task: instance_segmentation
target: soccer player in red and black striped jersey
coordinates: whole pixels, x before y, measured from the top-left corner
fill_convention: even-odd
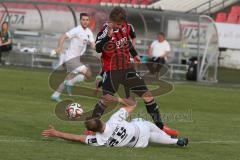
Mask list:
[[[131,55],[134,59],[134,62],[140,62],[140,59],[136,51],[131,42],[130,38],[136,38],[134,30],[131,24],[127,23],[126,18],[126,13],[124,9],[120,7],[115,7],[111,12],[109,16],[109,22],[106,23],[98,34],[96,40],[96,50],[98,53],[102,53],[101,57],[102,61],[102,65],[103,79],[102,83],[103,95],[109,94],[113,95],[117,92],[120,84],[124,86],[127,98],[130,96],[130,91],[134,93],[143,99],[146,105],[147,112],[151,115],[155,124],[161,129],[171,136],[177,136],[178,132],[165,126],[162,121],[159,111],[158,106],[150,92],[147,87],[143,79],[138,74],[135,70],[133,66],[130,62]],[[92,117],[101,117],[107,106],[107,102],[102,99],[96,104],[93,113]]]

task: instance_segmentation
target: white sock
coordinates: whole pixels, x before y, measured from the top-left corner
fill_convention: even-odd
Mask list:
[[[51,95],[54,97],[58,97],[62,94],[60,92],[56,91]]]
[[[64,90],[65,88],[64,82],[62,82],[59,86],[57,90],[57,91],[54,92],[52,96],[57,97],[59,97]]]
[[[179,139],[172,138],[163,131],[161,130],[158,131],[160,132],[150,132],[150,142],[162,144],[176,144],[178,140]]]
[[[84,81],[85,77],[83,74],[80,74],[76,76],[72,79],[67,81],[67,85],[72,86],[76,83],[79,82]]]

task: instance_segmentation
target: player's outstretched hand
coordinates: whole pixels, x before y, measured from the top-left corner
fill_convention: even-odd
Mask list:
[[[47,137],[57,137],[57,135],[58,131],[51,125],[49,125],[48,129],[47,129],[42,132],[42,136]]]
[[[113,96],[109,94],[105,94],[107,95],[103,95],[102,98],[105,102],[109,103],[114,102],[119,102],[117,97]]]
[[[134,57],[134,63],[141,63],[141,59],[138,55]]]
[[[63,48],[59,47],[55,49],[55,51],[57,54],[61,54],[63,52]]]
[[[50,55],[52,57],[56,57],[57,55],[56,51],[55,50],[51,50]]]
[[[102,98],[105,102],[109,103],[114,102],[118,102],[126,106],[130,106],[135,107],[136,106],[136,102],[131,98],[125,99],[121,99],[123,98],[113,96],[109,94],[102,96]]]
[[[134,107],[136,107],[137,104],[135,100],[130,97],[129,98],[125,99],[127,98],[121,99],[123,98],[119,98],[119,102],[127,106]]]

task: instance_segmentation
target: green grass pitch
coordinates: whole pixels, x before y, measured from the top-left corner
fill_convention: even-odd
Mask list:
[[[197,160],[201,159],[208,160],[237,160],[240,156],[240,142],[239,138],[240,128],[240,92],[239,88],[231,88],[206,86],[198,85],[194,83],[186,84],[175,84],[174,91],[166,95],[162,96],[156,98],[161,110],[164,114],[171,113],[178,115],[188,114],[188,119],[180,119],[170,120],[167,122],[170,127],[178,129],[182,136],[189,137],[190,141],[189,145],[185,148],[181,148],[174,146],[168,146],[152,144],[145,149],[92,147],[77,143],[52,138],[46,139],[40,136],[42,130],[48,127],[48,123],[54,125],[57,129],[73,133],[80,134],[84,129],[82,122],[67,122],[59,120],[54,114],[54,108],[56,103],[50,100],[51,90],[48,86],[48,80],[49,72],[36,70],[4,68],[0,68],[0,160],[65,160],[75,160],[79,159],[90,160],[106,160],[110,159],[117,160],[143,160],[148,159],[155,160]],[[85,106],[85,110],[91,109],[97,100],[89,99],[82,97],[75,97],[81,104]],[[140,103],[134,113],[144,113],[145,109],[144,104]]]

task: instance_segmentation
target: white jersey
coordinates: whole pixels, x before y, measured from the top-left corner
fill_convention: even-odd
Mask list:
[[[65,61],[67,61],[73,58],[78,57],[83,55],[86,50],[87,45],[90,41],[90,43],[94,42],[94,39],[92,31],[89,28],[83,29],[84,28],[80,25],[76,27],[65,33],[70,40],[70,44],[65,54]]]
[[[128,116],[128,112],[123,108],[121,108],[121,109],[111,116],[111,118],[106,122],[106,126],[104,132],[102,133],[98,133],[97,132],[95,136],[87,136],[86,141],[87,144],[95,146],[100,146],[119,147],[127,146],[130,147],[134,147],[138,141],[140,132],[139,128],[136,124],[127,122],[126,120]]]
[[[152,51],[152,56],[155,57],[160,57],[165,56],[163,55],[167,52],[170,52],[170,47],[169,43],[165,40],[162,42],[158,42],[160,41],[156,40],[154,41],[153,41],[151,45]]]

